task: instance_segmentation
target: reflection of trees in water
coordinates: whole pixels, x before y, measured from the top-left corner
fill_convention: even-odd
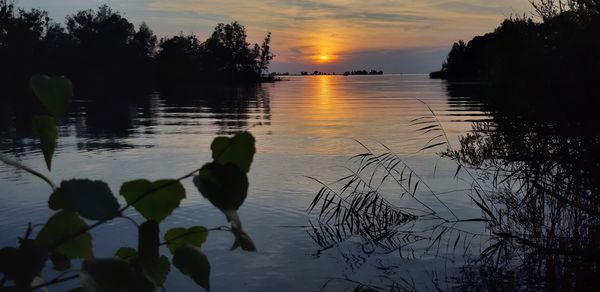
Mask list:
[[[311,236],[323,248],[336,247],[349,239],[358,237],[381,252],[396,252],[401,255],[412,252],[416,243],[426,242],[425,253],[417,254],[416,259],[433,255],[441,259],[453,259],[460,248],[464,250],[464,264],[457,273],[451,272],[446,279],[448,289],[473,290],[579,290],[600,285],[600,197],[600,124],[586,109],[574,114],[552,109],[549,105],[532,116],[532,108],[487,108],[493,119],[473,123],[473,131],[460,139],[460,147],[454,150],[449,146],[442,156],[452,159],[460,166],[456,171],[457,177],[470,181],[472,187],[466,191],[482,214],[481,218],[465,218],[473,224],[481,224],[485,232],[468,232],[465,223],[442,214],[443,205],[428,203],[421,206],[422,211],[403,209],[409,202],[436,193],[422,186],[427,182],[420,178],[390,151],[360,154],[355,157],[361,163],[349,165],[350,174],[331,185],[325,185],[311,206],[316,213],[318,222],[312,229]],[[449,87],[451,102],[471,95],[466,88]],[[438,129],[425,118],[415,121],[425,132]],[[401,210],[407,220],[394,221],[395,210]],[[392,192],[382,184],[386,180],[392,184]],[[545,116],[549,112],[560,112],[560,115]],[[470,244],[474,239],[482,244]],[[423,229],[423,223],[432,227]],[[441,135],[433,131],[432,136]],[[407,237],[406,242],[398,241]]]
[[[76,147],[80,150],[114,150],[139,147],[148,147],[152,145],[134,145],[131,138],[143,136],[151,137],[158,133],[157,127],[166,127],[175,131],[182,126],[198,126],[205,133],[230,134],[248,127],[255,123],[270,124],[270,110],[268,87],[254,84],[246,87],[223,87],[205,88],[192,91],[145,95],[107,96],[75,100],[59,131],[61,137],[76,136]],[[34,149],[36,142],[31,130],[32,113],[29,101],[12,99],[1,109],[0,128],[3,150],[18,152]]]
[[[491,182],[494,192],[489,192],[483,199],[490,205],[495,205],[497,210],[488,216],[490,230],[494,237],[492,248],[485,253],[498,271],[492,274],[482,272],[479,277],[490,275],[489,282],[500,287],[507,284],[522,287],[566,290],[579,289],[597,282],[599,264],[600,230],[600,199],[598,195],[600,180],[600,133],[597,123],[579,122],[572,120],[528,120],[511,116],[496,116],[495,121],[474,124],[474,132],[462,137],[460,150],[447,154],[474,170],[483,178]],[[494,276],[498,274],[513,273],[513,279]],[[476,266],[481,271],[490,270],[489,265]]]
[[[131,145],[127,140],[133,133],[133,129],[139,126],[136,121],[146,118],[153,119],[146,114],[151,107],[150,101],[152,97],[148,98],[143,96],[136,97],[128,96],[109,96],[111,97],[96,98],[88,100],[79,100],[73,103],[74,107],[65,124],[69,128],[74,128],[74,134],[77,138],[76,142],[78,150],[111,150],[133,148],[140,145]]]
[[[19,95],[8,91],[0,95],[0,100],[3,104],[0,107],[0,150],[6,152],[10,152],[14,155],[17,156],[24,152],[36,151],[39,147],[33,144],[33,138],[32,121],[34,114],[43,112],[42,107],[34,96],[30,95]]]
[[[271,117],[270,108],[270,99],[268,87],[260,84],[248,84],[250,85],[237,87],[229,86],[204,88],[198,91],[171,92],[162,95],[165,100],[165,107],[164,114],[187,114],[187,118],[183,119],[177,119],[171,122],[173,125],[202,125],[198,119],[215,119],[211,124],[217,128],[217,134],[230,134],[253,125],[255,123],[261,123],[269,126]]]
[[[481,197],[476,198],[490,214],[484,212],[491,237],[489,247],[483,251],[480,260],[464,267],[457,281],[463,289],[531,290],[580,290],[598,284],[600,236],[600,154],[600,125],[593,109],[577,104],[558,106],[550,102],[533,106],[527,103],[527,98],[521,98],[519,103],[512,102],[488,104],[486,110],[492,114],[494,120],[474,123],[473,132],[460,138],[460,149],[444,153],[471,170],[476,178],[489,184],[490,191],[481,190]],[[469,96],[480,98],[485,96],[468,84],[448,84],[448,91],[450,98]]]
[[[448,93],[447,102],[449,108],[453,110],[458,109],[462,111],[471,111],[478,112],[483,110],[482,105],[476,92],[473,91],[473,83],[446,83],[445,88]]]

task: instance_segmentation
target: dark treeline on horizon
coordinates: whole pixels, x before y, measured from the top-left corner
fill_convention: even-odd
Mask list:
[[[343,73],[343,75],[379,75],[383,75],[383,71],[381,70],[369,70],[371,71],[363,70],[355,70],[353,71],[348,71]]]
[[[543,0],[532,2],[535,10],[544,22],[538,23],[527,17],[509,17],[493,32],[474,38],[467,43],[460,41],[454,44],[441,70],[430,74],[431,78],[440,78],[452,81],[469,81],[480,82],[505,99],[526,96],[528,100],[527,104],[532,104],[533,97],[542,97],[540,103],[548,103],[548,98],[556,101],[577,99],[585,104],[597,103],[600,87],[600,0]],[[507,90],[517,94],[505,94]]]
[[[384,74],[382,70],[369,70],[371,71],[363,70],[355,70],[353,71],[346,71],[340,75],[346,76],[351,75],[382,75]],[[280,75],[284,76],[289,75],[299,75],[303,76],[314,75],[339,75],[335,72],[330,73],[316,70],[312,72],[305,71],[301,71],[300,74],[290,74],[289,72],[281,73],[275,73],[275,75]]]
[[[18,90],[28,87],[28,79],[34,74],[64,75],[74,82],[77,92],[87,91],[97,93],[107,91],[168,89],[178,85],[188,85],[212,83],[242,83],[263,81],[273,55],[270,49],[270,32],[261,44],[251,44],[246,41],[246,31],[244,26],[236,22],[229,24],[218,24],[209,38],[203,41],[193,34],[183,34],[159,39],[144,22],[137,27],[105,4],[94,10],[80,11],[67,17],[64,26],[50,19],[46,11],[32,9],[28,11],[16,7],[12,0],[0,0],[0,70],[0,83],[3,87]]]

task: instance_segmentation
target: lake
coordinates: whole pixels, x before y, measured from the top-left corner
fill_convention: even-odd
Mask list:
[[[54,179],[87,178],[105,180],[116,194],[121,183],[138,178],[157,179],[178,177],[210,161],[210,142],[218,135],[229,135],[248,128],[257,139],[257,152],[249,174],[250,186],[248,197],[239,212],[245,228],[255,241],[259,252],[229,251],[233,238],[229,232],[211,232],[203,249],[211,263],[211,289],[218,291],[318,291],[325,285],[324,291],[352,290],[358,282],[384,286],[393,282],[419,289],[450,289],[463,260],[442,248],[434,252],[426,252],[427,244],[411,247],[416,256],[408,258],[397,252],[387,252],[365,246],[360,237],[354,236],[326,248],[316,243],[311,232],[317,214],[306,212],[321,185],[310,177],[329,183],[346,175],[349,158],[365,151],[359,143],[381,150],[383,144],[405,160],[437,192],[444,192],[443,201],[462,219],[480,217],[481,213],[461,190],[470,184],[455,178],[456,164],[438,157],[439,147],[421,150],[431,137],[418,131],[419,127],[411,124],[415,119],[432,116],[427,106],[435,112],[452,145],[458,145],[458,137],[470,132],[473,122],[490,120],[481,103],[467,96],[450,96],[445,81],[429,79],[427,75],[384,75],[377,76],[290,76],[279,82],[262,84],[251,88],[208,88],[197,93],[141,96],[124,101],[116,98],[96,99],[77,97],[59,131],[59,141],[50,177]],[[50,214],[46,203],[51,190],[37,178],[2,164],[0,168],[0,246],[15,245],[17,236],[23,236],[28,223],[41,224]],[[1,126],[2,153],[46,174],[43,158],[36,141],[10,108],[4,108]],[[223,215],[198,193],[191,180],[185,180],[187,197],[173,215],[160,225],[163,231],[173,226],[183,227],[201,225],[210,228],[227,224]],[[127,220],[116,219],[92,232],[96,256],[110,256],[120,246],[136,246],[137,237],[136,226]],[[165,287],[168,292],[197,289],[192,281],[172,269]],[[446,212],[433,197],[423,193],[422,201],[432,206],[442,214]],[[51,290],[64,290],[74,284],[60,284]],[[47,267],[44,277],[52,278],[55,274]],[[129,214],[140,223],[141,219],[134,211]],[[394,192],[390,189],[389,200],[394,201]]]

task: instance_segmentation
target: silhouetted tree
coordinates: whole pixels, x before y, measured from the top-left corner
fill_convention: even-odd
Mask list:
[[[260,78],[263,72],[267,67],[273,56],[270,51],[270,32],[266,37],[261,45],[255,44],[253,49],[246,40],[247,36],[245,27],[237,22],[233,22],[230,24],[218,24],[215,28],[211,36],[202,44],[202,62],[208,72],[214,72],[218,75],[232,77],[238,80],[250,80]]]
[[[78,65],[72,74],[76,84],[83,84],[89,88],[98,89],[102,88],[107,84],[117,84],[124,88],[136,82],[140,76],[136,73],[144,72],[139,66],[145,56],[147,57],[155,39],[150,30],[145,26],[141,26],[141,31],[136,33],[134,25],[104,4],[96,10],[86,10],[67,17],[67,31],[72,37],[76,45],[74,55]],[[140,43],[143,41],[148,43]]]
[[[270,48],[270,33],[266,36],[261,45],[256,44],[252,46],[246,40],[247,36],[245,27],[237,22],[229,24],[218,24],[211,35],[206,41],[201,43],[196,36],[192,35],[187,36],[181,35],[161,40],[159,52],[157,58],[159,79],[163,86],[172,86],[179,83],[196,83],[210,81],[233,82],[258,82],[267,69],[270,62],[273,58]]]
[[[534,8],[536,14],[544,20],[544,21],[552,19],[565,12],[571,11],[580,14],[580,16],[591,16],[600,14],[600,0],[530,0],[530,2]]]
[[[203,62],[207,68],[211,71],[222,73],[238,75],[241,74],[251,74],[254,72],[253,61],[256,57],[246,41],[246,33],[245,28],[235,21],[231,24],[218,24],[215,28],[211,36],[203,45]]]
[[[467,45],[462,41],[454,44],[440,72],[432,72],[431,76],[456,81],[477,81],[492,88],[505,98],[524,98],[531,100],[538,98],[540,103],[548,103],[563,100],[567,97],[581,100],[587,103],[598,101],[597,93],[600,89],[600,76],[597,71],[600,66],[600,44],[598,36],[600,35],[600,0],[584,0],[562,1],[543,0],[534,2],[535,12],[543,18],[543,23],[537,23],[528,18],[508,18],[494,32],[473,38]]]
[[[464,63],[466,51],[466,45],[463,40],[458,41],[460,42],[454,43],[450,51],[446,60],[442,66],[442,70],[450,72],[462,72],[465,70],[462,68],[465,64]]]
[[[138,28],[137,32],[134,35],[130,45],[134,55],[132,60],[137,71],[136,73],[141,82],[151,80],[156,77],[156,65],[155,58],[157,51],[158,39],[144,21]]]
[[[157,62],[158,79],[163,87],[180,83],[187,83],[196,81],[201,74],[201,67],[200,58],[201,52],[200,43],[196,36],[192,35],[187,36],[180,34],[181,35],[166,39],[161,39],[159,47],[159,52],[156,58]]]
[[[269,32],[263,41],[260,47],[256,44],[254,49],[259,57],[257,72],[261,76],[268,71],[268,66],[270,62],[274,57],[270,49],[271,33]]]
[[[148,27],[146,23],[142,23],[139,27],[133,38],[132,44],[141,57],[152,57],[155,55],[157,47],[156,47],[158,42],[157,37],[153,34],[152,30]]]
[[[375,70],[373,69],[369,71],[365,70],[361,70],[347,71],[343,73],[344,76],[353,75],[383,75],[383,71],[381,70]],[[334,74],[335,76],[335,73]]]
[[[3,66],[0,75],[0,85],[26,88],[29,77],[40,72],[55,75],[66,75],[78,85],[78,92],[100,94],[114,91],[148,89],[185,83],[194,84],[209,82],[256,82],[262,80],[273,57],[270,47],[271,33],[267,34],[262,43],[252,45],[246,41],[246,28],[237,22],[229,24],[218,24],[211,36],[203,43],[194,35],[164,38],[159,42],[150,28],[144,22],[136,29],[133,24],[105,4],[94,10],[83,10],[67,17],[66,28],[52,21],[45,11],[34,9],[28,11],[17,8],[12,0],[0,0],[0,62]]]
[[[0,0],[0,64],[2,64],[1,77],[7,84],[13,84],[25,88],[29,78],[28,73],[41,69],[44,58],[39,54],[43,46],[42,40],[46,37],[48,29],[57,30],[56,26],[51,22],[46,12],[35,9],[28,11],[16,8],[11,0]]]

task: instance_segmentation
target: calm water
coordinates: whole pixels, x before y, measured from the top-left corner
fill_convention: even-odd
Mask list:
[[[306,209],[320,186],[305,176],[312,176],[327,182],[342,177],[348,158],[364,151],[354,139],[377,148],[379,141],[404,158],[438,190],[461,189],[461,182],[453,178],[455,166],[438,160],[436,150],[418,151],[429,139],[419,135],[409,124],[413,119],[429,115],[429,110],[419,99],[428,104],[437,114],[452,142],[470,130],[472,122],[488,119],[480,104],[467,98],[449,98],[445,83],[420,75],[387,75],[383,76],[329,76],[291,77],[286,81],[246,88],[213,89],[190,96],[163,96],[156,94],[126,102],[75,101],[66,121],[60,128],[59,144],[50,176],[56,181],[72,178],[90,178],[105,180],[116,194],[122,182],[138,178],[156,179],[177,177],[199,167],[210,159],[209,146],[214,137],[250,128],[257,140],[257,152],[250,173],[249,197],[239,212],[247,230],[260,250],[256,253],[229,250],[233,237],[227,232],[212,232],[203,248],[212,265],[211,285],[215,291],[317,291],[332,278],[375,283],[383,277],[406,279],[418,288],[433,288],[440,277],[451,278],[458,263],[440,256],[425,255],[409,260],[400,258],[397,253],[388,254],[376,252],[365,255],[348,256],[359,244],[359,239],[351,239],[324,251],[309,236],[309,218]],[[50,213],[46,206],[49,190],[40,180],[0,164],[0,246],[15,245],[17,235],[22,237],[28,222],[43,223]],[[226,224],[224,217],[199,195],[190,180],[184,182],[188,194],[180,209],[161,225],[161,229],[198,225],[214,227]],[[44,170],[43,158],[36,143],[11,115],[2,113],[2,152],[40,170]],[[115,220],[93,232],[96,256],[109,256],[120,246],[136,246],[137,235],[135,226],[127,220]],[[454,191],[443,198],[464,219],[481,215],[463,194]],[[195,287],[190,279],[172,272],[166,285],[167,291],[181,291]],[[327,285],[325,291],[335,291],[356,286],[346,281],[334,280]],[[423,200],[435,204],[433,198],[424,196]],[[52,271],[47,271],[46,277],[52,277]],[[57,291],[70,286],[58,286]]]

